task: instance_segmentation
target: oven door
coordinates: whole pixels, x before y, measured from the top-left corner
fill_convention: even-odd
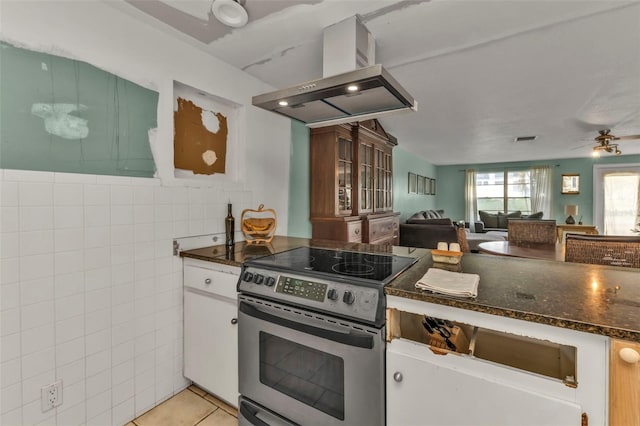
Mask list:
[[[307,425],[383,425],[385,420],[384,330],[353,323],[264,300],[241,295],[239,299],[238,329],[239,341],[239,391],[245,397],[295,423]]]

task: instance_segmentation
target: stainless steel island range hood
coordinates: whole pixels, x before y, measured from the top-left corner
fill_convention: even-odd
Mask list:
[[[252,105],[301,121],[311,128],[365,120],[403,111],[417,111],[417,103],[405,89],[379,64],[358,67],[373,62],[374,51],[373,40],[364,26],[356,16],[324,29],[324,78],[310,81],[284,89],[252,97]],[[336,73],[336,70],[346,70],[345,72]]]

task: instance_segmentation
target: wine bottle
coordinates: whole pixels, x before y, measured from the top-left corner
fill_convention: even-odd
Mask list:
[[[229,247],[234,245],[234,230],[235,220],[232,214],[232,204],[228,202],[228,213],[225,219],[225,230],[226,234],[225,239],[225,245]]]

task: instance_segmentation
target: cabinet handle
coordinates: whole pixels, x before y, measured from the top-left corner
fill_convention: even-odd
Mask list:
[[[627,347],[626,348],[622,348],[619,352],[619,354],[623,361],[628,362],[626,363],[632,364],[637,363],[640,359],[640,354],[635,350],[631,348]]]
[[[361,232],[360,231],[359,229],[355,229],[354,233],[357,235]]]
[[[237,318],[232,318],[230,322],[234,325],[237,324],[238,320]]]
[[[212,281],[211,278],[206,278],[204,282],[208,285],[209,283],[210,285]]]
[[[395,372],[393,375],[393,379],[397,382],[401,382],[403,380],[403,376],[401,372]]]

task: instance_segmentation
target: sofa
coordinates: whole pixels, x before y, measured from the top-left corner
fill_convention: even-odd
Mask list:
[[[478,213],[481,221],[474,223],[475,232],[480,233],[490,231],[502,231],[506,232],[508,229],[508,223],[509,219],[542,219],[543,215],[543,212],[538,212],[527,215],[523,215],[520,210],[506,214],[501,212],[495,213],[490,213],[479,209]]]
[[[460,241],[458,227],[454,224],[450,218],[445,218],[443,210],[424,210],[416,213],[407,219],[405,223],[400,223],[400,245],[403,246],[437,249],[437,242],[458,243],[463,247],[465,243]]]

